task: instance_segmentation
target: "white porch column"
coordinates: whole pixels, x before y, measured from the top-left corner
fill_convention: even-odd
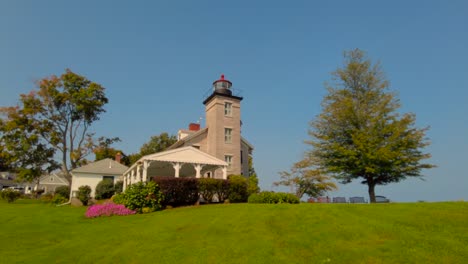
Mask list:
[[[181,164],[179,163],[173,163],[173,165],[175,172],[175,177],[178,178],[179,178],[179,170],[180,172]]]
[[[138,182],[141,182],[141,165],[138,165],[137,168],[137,172],[136,179],[137,177],[136,181]]]
[[[134,168],[131,172],[130,179],[130,184],[136,183],[135,182],[135,171]]]
[[[223,175],[223,179],[227,179],[227,166],[224,166],[222,169]]]
[[[193,164],[194,167],[196,171],[196,178],[201,178],[201,171],[204,166],[205,165],[197,164]]]
[[[127,186],[127,175],[124,175],[123,180],[123,191],[125,191]]]
[[[146,159],[143,163],[143,182],[147,182],[147,172],[149,165],[149,163]]]

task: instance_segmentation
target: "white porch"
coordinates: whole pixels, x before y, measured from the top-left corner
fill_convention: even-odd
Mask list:
[[[223,179],[227,179],[227,168],[228,164],[224,161],[212,156],[193,147],[190,146],[186,147],[170,150],[149,155],[143,157],[130,167],[123,175],[124,187],[123,186],[124,191],[128,185],[139,182],[146,182],[152,177],[170,176],[179,177],[192,177],[201,178],[205,173],[210,172],[211,175],[216,175],[215,170],[222,170]]]

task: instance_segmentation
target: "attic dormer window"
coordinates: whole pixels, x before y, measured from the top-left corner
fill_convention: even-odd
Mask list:
[[[228,102],[225,102],[224,108],[224,112],[225,116],[232,116],[232,103]]]

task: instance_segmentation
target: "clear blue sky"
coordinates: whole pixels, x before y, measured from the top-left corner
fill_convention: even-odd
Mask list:
[[[391,84],[391,89],[399,93],[403,111],[416,113],[418,126],[432,126],[428,134],[433,144],[426,150],[433,154],[431,161],[439,167],[425,172],[426,181],[413,179],[377,188],[377,193],[398,201],[468,200],[468,66],[468,1],[462,1],[332,1],[84,1],[32,1],[0,1],[0,106],[15,105],[20,94],[32,90],[34,80],[53,74],[59,75],[69,68],[104,86],[110,101],[102,118],[93,128],[98,135],[124,139],[118,146],[128,153],[134,152],[153,135],[166,131],[173,133],[204,116],[203,100],[212,83],[222,72],[244,96],[242,104],[243,135],[255,146],[254,161],[262,189],[271,189],[279,171],[288,169],[291,164],[299,159],[306,147],[302,142],[307,139],[308,122],[320,112],[320,103],[325,92],[323,84],[330,79],[330,73],[342,64],[342,51],[357,48],[364,49],[373,60],[380,60]],[[367,196],[367,186],[357,183],[341,186],[332,196]]]

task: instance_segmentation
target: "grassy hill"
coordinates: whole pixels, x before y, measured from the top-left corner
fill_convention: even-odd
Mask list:
[[[214,205],[174,209],[143,215],[90,219],[84,218],[85,208],[57,207],[25,200],[11,204],[0,202],[0,263],[7,263],[468,263],[468,202],[440,203],[386,204],[367,205],[335,204],[264,205],[240,204]]]

